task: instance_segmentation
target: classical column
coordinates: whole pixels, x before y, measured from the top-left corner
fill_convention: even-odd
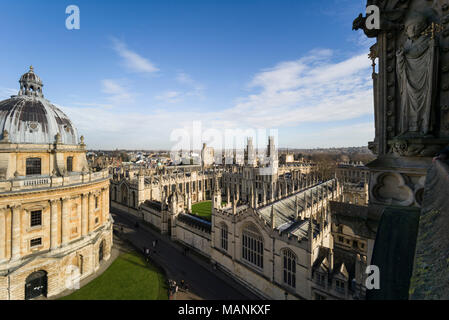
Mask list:
[[[50,200],[50,247],[52,250],[58,247],[58,238],[57,240],[58,234],[58,217],[57,204],[58,200]]]
[[[102,197],[103,203],[102,208],[103,216],[102,223],[105,223],[108,219],[109,210],[108,209],[108,201],[107,197],[108,191],[107,193],[107,188],[106,188],[102,190]]]
[[[21,232],[21,228],[20,224],[21,220],[20,213],[21,215],[21,205],[12,205],[11,207],[10,205],[11,211],[11,259],[14,260],[20,258],[20,252]]]
[[[81,234],[83,237],[87,235],[88,231],[88,194],[86,193],[81,195]]]
[[[0,211],[0,261],[6,259],[6,213],[5,208],[1,208]]]
[[[88,233],[90,233],[93,229],[93,227],[94,223],[92,221],[92,220],[94,216],[95,203],[94,202],[94,195],[93,193],[89,193],[88,198],[88,216],[87,220],[88,224]]]
[[[69,221],[70,217],[69,216],[69,198],[62,198],[61,201],[62,208],[61,217],[61,246],[63,246],[68,243],[70,230],[68,230],[69,228]]]

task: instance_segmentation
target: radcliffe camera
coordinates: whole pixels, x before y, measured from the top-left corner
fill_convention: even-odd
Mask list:
[[[449,185],[449,0],[188,0],[76,0],[72,1],[2,0],[0,10],[0,178],[0,308],[12,300],[33,300],[36,308],[52,300],[143,301],[142,309],[156,315],[159,311],[179,319],[280,318],[282,310],[291,316],[312,300],[324,305],[331,300],[360,305],[362,301],[415,300],[449,300]],[[112,304],[111,312],[131,309]],[[314,306],[314,310],[336,310]]]

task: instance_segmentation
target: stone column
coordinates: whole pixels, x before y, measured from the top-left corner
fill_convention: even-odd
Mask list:
[[[6,259],[6,213],[5,208],[1,208],[0,211],[0,261]]]
[[[50,200],[50,247],[52,251],[58,247],[58,215],[57,206],[58,200]]]
[[[88,226],[88,233],[90,233],[93,229],[94,222],[92,220],[94,216],[95,204],[94,198],[94,194],[93,193],[89,193],[88,198],[88,220],[87,218]]]
[[[88,233],[88,193],[84,193],[86,194],[82,194],[81,199],[81,233],[82,237],[86,236]]]
[[[69,236],[70,232],[69,227],[69,218],[70,220],[69,213],[69,198],[62,198],[61,201],[62,208],[61,213],[61,246],[63,246],[67,244],[69,240]]]
[[[11,259],[14,260],[20,258],[20,253],[21,233],[21,216],[20,218],[21,211],[21,205],[13,205],[9,208],[11,208]]]
[[[103,216],[102,223],[105,223],[108,219],[109,210],[108,209],[108,203],[107,194],[108,196],[107,188],[106,188],[102,190],[102,198],[103,202],[102,209]]]

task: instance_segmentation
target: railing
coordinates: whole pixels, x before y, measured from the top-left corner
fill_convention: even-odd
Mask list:
[[[15,179],[9,180],[0,181],[0,192],[14,192],[22,190],[26,190],[42,188],[48,188],[61,187],[75,185],[97,181],[110,178],[108,171],[104,169],[104,171],[92,173],[79,173],[67,176],[61,177],[39,176],[41,177],[19,177]]]
[[[26,187],[33,187],[37,186],[46,185],[50,183],[50,178],[40,178],[36,179],[28,180],[23,181],[23,186]]]

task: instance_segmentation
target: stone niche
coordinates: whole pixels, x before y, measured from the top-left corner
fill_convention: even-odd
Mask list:
[[[368,38],[376,38],[377,42],[371,47],[369,56],[372,61],[373,73],[375,124],[375,138],[368,146],[379,157],[368,165],[371,172],[370,194],[373,202],[388,205],[419,206],[422,200],[422,182],[431,163],[431,158],[449,144],[449,0],[368,0],[367,6],[376,5],[380,10],[380,29],[367,29],[367,17],[360,15],[353,23],[353,30],[362,29]]]

